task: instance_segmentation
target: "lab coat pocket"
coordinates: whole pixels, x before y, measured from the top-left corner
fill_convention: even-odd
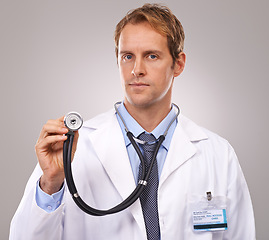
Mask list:
[[[211,192],[207,192],[204,196],[198,195],[192,195],[189,199],[189,216],[191,220],[192,231],[196,234],[212,233],[212,236],[218,236],[223,235],[220,233],[228,230],[227,204],[227,198],[224,196],[212,196]],[[219,239],[218,237],[211,239]]]

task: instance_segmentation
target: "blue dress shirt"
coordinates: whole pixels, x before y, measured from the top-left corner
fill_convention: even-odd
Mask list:
[[[36,187],[36,201],[38,206],[44,210],[48,212],[52,212],[60,206],[62,199],[64,191],[64,187],[62,187],[60,191],[51,195],[48,194],[43,191],[42,190],[39,185],[39,180]],[[125,127],[117,113],[116,115],[124,137],[125,143],[129,158],[135,181],[137,183],[140,162],[139,158],[131,143],[126,134]],[[177,120],[171,124],[165,139],[160,148],[157,155],[158,170],[159,178],[160,178],[172,137],[177,124]],[[133,134],[137,138],[141,133],[146,132],[135,120],[128,112],[125,107],[123,101],[118,107],[118,111],[122,116],[127,127]],[[160,135],[163,135],[167,127],[171,122],[177,113],[177,110],[173,105],[171,110],[168,114],[163,120],[151,133],[158,139]]]
[[[139,158],[136,152],[126,134],[125,127],[117,113],[118,120],[122,130],[127,150],[134,177],[137,183],[140,162]],[[173,134],[177,124],[177,120],[172,123],[169,129],[164,141],[161,146],[159,150],[157,155],[158,171],[159,179],[161,174],[164,164],[168,151],[171,141]],[[125,107],[123,103],[121,103],[118,108],[119,113],[121,114],[127,127],[130,132],[132,132],[135,137],[138,137],[141,133],[146,132],[135,120],[128,112]],[[162,135],[163,135],[168,126],[176,115],[178,110],[173,106],[171,110],[168,114],[162,121],[151,133],[157,139]]]

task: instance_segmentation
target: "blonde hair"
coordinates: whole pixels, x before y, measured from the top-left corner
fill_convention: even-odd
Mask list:
[[[168,7],[158,4],[146,4],[141,7],[130,11],[126,15],[117,25],[114,34],[115,48],[116,56],[118,56],[118,48],[120,35],[124,27],[129,23],[134,24],[138,24],[142,22],[148,22],[151,26],[154,29],[163,36],[167,36],[167,41],[169,50],[174,63],[178,57],[178,54],[183,51],[184,46],[184,42],[185,36],[183,28],[180,22]]]

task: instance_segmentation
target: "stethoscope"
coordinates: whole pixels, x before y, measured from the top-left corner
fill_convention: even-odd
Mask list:
[[[101,210],[93,208],[86,204],[80,197],[76,188],[72,174],[71,165],[72,148],[74,137],[74,132],[80,129],[83,123],[82,117],[76,112],[71,112],[66,115],[64,119],[64,122],[69,131],[66,135],[67,135],[67,139],[64,143],[63,148],[63,159],[64,171],[67,185],[70,192],[74,201],[81,210],[88,214],[96,216],[100,216],[117,213],[127,208],[135,202],[139,198],[147,184],[153,165],[160,147],[163,142],[164,141],[169,129],[174,121],[176,120],[180,112],[178,105],[173,104],[177,109],[177,114],[171,121],[167,127],[163,135],[162,135],[156,140],[157,144],[153,156],[153,160],[150,165],[148,171],[146,172],[145,162],[141,151],[137,143],[142,144],[150,143],[138,139],[129,131],[125,122],[122,116],[118,110],[118,106],[122,102],[117,102],[114,106],[116,112],[120,118],[124,126],[125,131],[127,136],[138,155],[142,166],[141,173],[141,177],[142,176],[133,192],[123,201],[119,204],[107,210]]]

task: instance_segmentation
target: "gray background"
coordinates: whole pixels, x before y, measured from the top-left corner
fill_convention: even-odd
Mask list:
[[[49,118],[57,118],[72,110],[78,111],[87,119],[112,107],[114,102],[123,99],[114,51],[113,34],[115,25],[129,9],[142,5],[146,1],[108,1],[30,0],[0,1],[0,36],[1,115],[0,119],[1,133],[1,172],[0,176],[1,192],[0,204],[1,208],[1,222],[0,227],[1,239],[8,239],[9,224],[22,196],[26,182],[36,164],[34,146],[42,126]],[[165,2],[182,22],[186,33],[185,51],[187,55],[187,65],[182,75],[176,79],[173,100],[180,106],[182,113],[201,125],[217,133],[230,141],[237,153],[251,192],[256,219],[257,239],[263,240],[268,239],[268,174],[269,167],[268,160],[268,78],[267,74],[269,61],[268,1],[248,1],[242,0],[234,1],[198,0],[188,1],[170,0]]]

